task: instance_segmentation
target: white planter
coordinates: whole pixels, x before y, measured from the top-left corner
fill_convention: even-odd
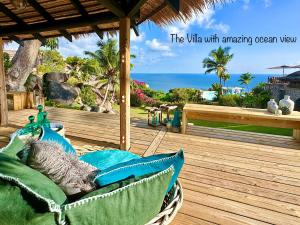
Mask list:
[[[279,101],[279,108],[283,111],[281,112],[285,115],[291,114],[292,113],[294,109],[294,105],[295,105],[293,101],[290,98],[290,96],[286,95],[285,94],[284,99],[283,99]]]
[[[271,113],[275,114],[279,107],[275,101],[275,99],[270,99],[270,100],[267,104],[267,110]]]

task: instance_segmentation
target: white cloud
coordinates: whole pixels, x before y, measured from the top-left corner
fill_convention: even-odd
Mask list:
[[[212,8],[205,8],[202,14],[198,15],[195,13],[188,19],[189,20],[176,22],[169,26],[165,27],[165,29],[169,35],[175,33],[181,36],[185,36],[185,35],[191,26],[198,25],[198,26],[206,29],[210,29],[222,32],[222,33],[226,33],[230,30],[230,26],[221,22],[217,22],[214,18],[215,10]]]
[[[148,40],[146,42],[146,44],[151,50],[156,51],[171,51],[170,47],[167,45],[160,42],[155,38],[151,40],[152,41]]]
[[[15,42],[10,42],[5,44],[4,45],[4,49],[7,50],[17,50],[19,46],[20,45]]]
[[[244,4],[243,2],[243,8],[244,10],[248,10],[250,6],[250,0],[243,0]]]
[[[131,31],[131,41],[134,42],[141,42],[145,39],[145,35],[146,36],[144,32],[142,32],[138,35],[140,36],[136,36],[136,35],[132,29]]]
[[[272,4],[272,0],[264,0],[265,8],[267,8],[271,6]]]

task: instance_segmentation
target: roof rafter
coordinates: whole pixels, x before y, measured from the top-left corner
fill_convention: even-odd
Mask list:
[[[54,22],[55,21],[54,19],[46,9],[45,11],[45,8],[40,5],[36,0],[27,0],[28,3],[42,16],[47,20],[50,22]],[[59,30],[59,31],[65,38],[71,42],[72,42],[72,35],[71,35],[65,30]]]
[[[24,46],[24,44],[18,37],[11,35],[13,36],[9,36],[9,38],[18,44],[22,46]]]
[[[163,9],[167,6],[168,6],[168,2],[166,1],[164,1],[164,2],[152,11],[140,21],[136,24],[139,25],[143,23],[145,21],[150,18]]]
[[[131,18],[135,16],[137,13],[138,15],[138,13],[140,9],[147,1],[148,0],[138,0],[130,7],[129,8],[129,9],[127,13],[127,15]]]
[[[127,15],[126,14],[124,10],[119,3],[115,0],[96,0],[100,3],[105,7],[108,9],[117,16],[119,17],[123,17]]]
[[[82,5],[80,1],[78,0],[70,0],[73,5],[79,12],[82,16],[86,16],[90,15],[88,13]],[[92,28],[99,37],[101,39],[103,39],[103,32],[99,29],[97,25],[94,25],[90,27],[92,27]]]
[[[176,14],[178,14],[180,10],[180,0],[166,0],[168,4]]]
[[[0,1],[0,9],[4,14],[17,23],[18,26],[26,26],[27,24],[20,18],[16,15],[2,3]],[[43,37],[38,33],[34,33],[32,34],[35,39],[37,39],[44,44],[45,42],[45,38]],[[14,35],[9,35],[11,36],[15,39],[12,39],[18,43],[22,42],[18,39],[19,38],[12,36]],[[3,29],[5,29],[4,27]]]
[[[91,26],[99,24],[107,24],[117,22],[119,21],[119,18],[114,15],[113,13],[109,12],[104,12],[106,13],[95,14],[87,16],[83,16],[74,18],[70,18],[58,20],[56,20],[52,22],[45,22],[37,24],[27,24],[22,26],[18,25],[14,25],[7,27],[3,27],[0,31],[0,37],[12,35],[25,34],[32,33],[30,34],[37,33],[46,31],[59,30],[69,29],[87,26]]]

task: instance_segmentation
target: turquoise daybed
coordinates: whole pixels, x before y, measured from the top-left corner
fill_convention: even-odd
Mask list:
[[[11,141],[8,146],[0,150],[0,217],[1,225],[69,225],[132,225],[155,224],[169,224],[176,214],[182,203],[182,192],[180,184],[177,182],[170,188],[170,183],[174,177],[176,170],[173,165],[169,164],[168,168],[157,170],[153,170],[151,174],[135,174],[135,176],[127,176],[124,180],[118,176],[125,173],[123,168],[132,168],[132,163],[139,158],[131,153],[115,150],[94,152],[81,156],[82,160],[96,164],[101,165],[105,172],[97,177],[104,185],[100,188],[83,196],[75,201],[69,200],[63,191],[52,181],[41,173],[31,168],[23,163],[16,157],[16,153],[24,147],[24,142],[14,133]],[[118,171],[121,166],[115,166],[120,162],[109,160],[116,153],[124,154],[120,157],[122,170]],[[150,165],[153,161],[151,158],[145,160],[137,166]],[[117,182],[108,182],[108,176],[117,179],[122,179]],[[102,161],[95,161],[96,154],[101,155]],[[182,151],[175,157],[183,157]],[[160,160],[157,157],[154,161]]]

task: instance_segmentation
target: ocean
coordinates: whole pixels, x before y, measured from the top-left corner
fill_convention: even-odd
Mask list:
[[[194,88],[199,89],[206,90],[211,87],[212,83],[219,83],[218,77],[214,74],[194,74],[186,73],[188,74],[172,73],[132,73],[131,75],[132,79],[145,82],[153,89],[162,91],[167,92],[171,89],[176,88]],[[268,78],[272,75],[254,74],[254,78],[251,82],[248,87],[250,89],[263,82],[267,82]],[[240,74],[232,74],[230,80],[227,81],[226,84],[227,87],[243,87],[238,81],[240,78]]]

